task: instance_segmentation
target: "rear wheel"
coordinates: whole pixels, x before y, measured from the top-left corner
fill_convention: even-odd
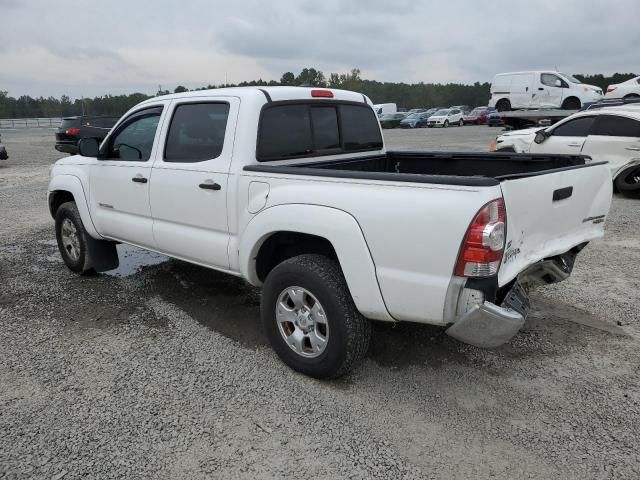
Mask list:
[[[614,182],[614,188],[624,195],[630,197],[636,197],[640,196],[640,166],[634,166],[620,173],[616,178]]]
[[[622,98],[625,100],[640,100],[640,95],[636,94],[629,94]]]
[[[509,100],[505,99],[500,99],[496,104],[496,110],[500,112],[509,111],[511,110],[511,105]]]
[[[347,374],[365,355],[369,346],[371,334],[370,322],[359,313],[351,297],[341,270],[336,262],[324,256],[315,254],[304,254],[284,261],[274,268],[265,279],[261,305],[261,314],[265,332],[273,348],[284,363],[296,371],[317,378],[334,378]]]

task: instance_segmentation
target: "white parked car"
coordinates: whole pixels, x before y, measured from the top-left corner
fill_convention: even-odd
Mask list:
[[[428,118],[427,125],[429,128],[436,127],[448,127],[452,125],[464,126],[464,121],[463,119],[464,113],[462,110],[455,108],[449,109],[442,109],[438,111],[433,115]]]
[[[262,287],[261,314],[265,333],[280,358],[294,369],[321,379],[345,374],[367,352],[371,334],[370,320],[420,322],[444,326],[452,337],[483,347],[495,347],[511,339],[521,329],[529,307],[526,291],[538,285],[562,281],[570,275],[577,256],[589,241],[602,236],[611,201],[611,183],[606,166],[549,154],[532,162],[529,156],[496,160],[496,154],[459,154],[387,151],[373,105],[363,94],[338,90],[291,87],[247,87],[188,92],[151,98],[128,111],[99,146],[97,139],[85,138],[79,142],[79,154],[58,160],[51,170],[48,200],[61,256],[68,268],[77,273],[111,270],[118,265],[117,241],[127,243],[246,279],[250,284]]]
[[[613,84],[608,86],[605,98],[610,99],[616,99],[620,98],[629,99],[640,99],[640,76],[619,84]]]
[[[497,137],[494,148],[498,151],[524,153],[583,154],[591,157],[594,162],[607,161],[616,190],[622,193],[632,195],[640,194],[640,105],[625,105],[625,106],[605,108],[577,113],[550,127],[542,129],[536,128],[508,132]]]
[[[491,85],[491,98],[488,105],[495,108],[499,111],[507,111],[515,109],[526,109],[553,108],[571,110],[578,110],[585,104],[603,99],[603,92],[599,87],[582,83],[573,76],[553,71],[528,71],[526,72],[502,73],[495,76]]]

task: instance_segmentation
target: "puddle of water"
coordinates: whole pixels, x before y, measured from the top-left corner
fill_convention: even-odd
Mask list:
[[[109,276],[121,278],[133,275],[140,271],[143,267],[161,264],[169,260],[167,256],[157,253],[151,252],[134,246],[123,244],[117,246],[119,261],[119,266],[115,269],[103,273]]]

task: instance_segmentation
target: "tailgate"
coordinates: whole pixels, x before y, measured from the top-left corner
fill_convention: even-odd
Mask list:
[[[507,212],[507,235],[505,252],[498,276],[500,286],[507,284],[526,268],[540,260],[567,252],[574,247],[604,235],[604,220],[610,209],[612,193],[612,181],[607,163],[580,166],[523,178],[516,178],[502,181],[501,186]]]

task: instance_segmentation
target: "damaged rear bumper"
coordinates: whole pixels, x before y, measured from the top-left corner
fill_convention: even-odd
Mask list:
[[[583,245],[569,252],[534,264],[520,274],[503,295],[495,289],[475,290],[473,282],[469,285],[465,282],[452,282],[448,293],[449,317],[454,316],[454,322],[445,332],[460,341],[482,348],[496,348],[511,340],[524,325],[530,306],[527,293],[537,286],[555,283],[565,280],[570,276],[577,253],[585,246]]]

